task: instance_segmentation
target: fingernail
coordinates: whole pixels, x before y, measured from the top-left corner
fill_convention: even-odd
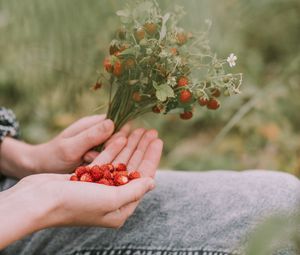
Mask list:
[[[106,132],[108,132],[112,130],[113,128],[113,123],[110,119],[106,119],[108,120],[105,120],[103,124],[104,130]]]

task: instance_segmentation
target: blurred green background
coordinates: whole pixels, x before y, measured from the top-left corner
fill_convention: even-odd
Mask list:
[[[190,121],[180,121],[177,116],[166,116],[148,115],[139,120],[139,125],[158,129],[165,143],[164,156],[160,167],[166,168],[195,170],[264,168],[289,172],[300,176],[300,99],[300,0],[189,0],[185,1],[163,0],[159,2],[166,11],[176,3],[185,7],[187,14],[181,25],[195,31],[207,19],[211,19],[213,23],[210,40],[219,57],[225,58],[233,51],[238,57],[238,66],[232,71],[244,73],[243,94],[226,101],[220,111],[210,112],[199,108],[195,117]],[[14,109],[21,123],[22,137],[27,141],[36,143],[48,140],[73,121],[83,116],[106,111],[107,93],[102,90],[95,92],[90,89],[96,79],[113,33],[119,26],[119,21],[114,13],[125,5],[122,0],[0,0],[0,104]]]

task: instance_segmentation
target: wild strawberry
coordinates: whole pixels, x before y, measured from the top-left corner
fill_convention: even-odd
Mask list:
[[[109,49],[109,51],[110,55],[114,55],[115,53],[119,51],[119,49],[117,45],[113,44],[112,44]]]
[[[198,102],[200,106],[206,106],[207,105],[209,100],[206,98],[204,97],[202,97],[198,99]]]
[[[111,73],[113,72],[113,68],[111,59],[110,57],[106,57],[104,60],[103,64],[105,69],[106,69],[107,72]]]
[[[188,103],[192,98],[192,93],[188,90],[182,90],[180,93],[180,102],[183,103]]]
[[[103,172],[103,178],[108,179],[112,179],[113,177],[113,173],[111,173],[111,172],[107,170]]]
[[[88,172],[88,168],[84,166],[79,166],[81,167],[76,168],[75,173],[75,175],[79,178],[84,174]]]
[[[193,113],[191,111],[188,111],[184,112],[180,114],[180,118],[184,120],[188,120],[192,118],[193,117]]]
[[[138,92],[134,92],[132,97],[133,101],[138,102],[140,102],[142,98],[141,97],[140,93]]]
[[[218,100],[214,98],[211,98],[208,103],[207,106],[208,109],[215,110],[219,108],[220,106],[220,104]]]
[[[93,182],[93,178],[91,174],[89,173],[85,173],[80,177],[80,181],[85,182]]]
[[[123,185],[129,182],[129,181],[128,177],[120,175],[116,175],[114,179],[114,184],[117,186]]]
[[[176,37],[177,41],[178,44],[181,45],[185,44],[187,41],[187,35],[183,32],[179,32],[181,33],[178,33]]]
[[[179,53],[178,52],[177,48],[174,47],[170,49],[171,54],[175,56]]]
[[[113,73],[115,76],[119,77],[122,73],[122,63],[118,60],[116,60],[114,64]]]
[[[211,91],[213,97],[220,97],[221,93],[219,89],[215,88]]]
[[[117,171],[119,172],[115,172],[115,175],[127,176],[128,178],[128,172],[126,171]]]
[[[116,169],[115,168],[113,164],[109,163],[105,165],[107,166],[109,171],[112,172]]]
[[[133,171],[129,173],[129,179],[131,180],[141,178],[141,174],[137,171]]]
[[[136,28],[135,34],[134,32],[135,38],[138,42],[142,40],[143,38],[144,40],[145,34],[145,30],[142,28],[138,28],[137,30]]]
[[[183,87],[188,85],[188,81],[189,82],[187,77],[183,76],[181,77],[180,77],[177,84],[178,84],[178,87]]]
[[[96,91],[97,90],[101,88],[102,86],[102,82],[98,81],[92,86],[92,89]]]
[[[106,179],[103,178],[101,179],[96,183],[101,184],[102,184],[110,186],[110,182]]]
[[[149,35],[154,35],[157,31],[157,25],[154,23],[151,22],[144,24],[144,28]]]
[[[127,166],[125,164],[121,163],[117,164],[115,168],[117,172],[118,171],[126,171],[127,170]]]
[[[160,113],[161,111],[160,107],[159,107],[156,105],[152,107],[152,112],[156,113]]]
[[[103,173],[100,167],[96,165],[94,165],[90,170],[89,172],[93,178],[94,181],[98,181],[99,180],[103,177]]]
[[[109,186],[115,186],[114,180],[113,179],[109,179],[108,182],[109,182]]]
[[[130,58],[126,60],[125,63],[125,69],[128,70],[133,69],[135,66],[135,60],[131,58]]]
[[[70,181],[79,181],[79,179],[76,175],[72,175],[70,178]]]

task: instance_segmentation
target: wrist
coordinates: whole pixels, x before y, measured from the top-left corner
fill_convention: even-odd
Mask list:
[[[21,178],[27,175],[38,173],[37,159],[38,159],[36,153],[35,146],[27,144],[21,141],[19,141],[9,137],[6,137],[1,144],[0,149],[0,169],[3,174],[7,176],[13,176],[11,177]]]

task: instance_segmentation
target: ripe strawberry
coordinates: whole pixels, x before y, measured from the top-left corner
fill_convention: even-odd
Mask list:
[[[215,110],[219,108],[220,106],[220,104],[218,100],[214,98],[211,98],[208,103],[207,106],[208,109]]]
[[[100,167],[96,165],[95,165],[90,169],[89,173],[90,171],[91,176],[92,176],[94,181],[98,181],[99,180],[103,177],[103,173]]]
[[[103,64],[105,69],[106,69],[107,72],[111,73],[113,72],[113,68],[111,59],[110,57],[106,57],[104,60]]]
[[[143,28],[139,28],[135,31],[134,36],[135,34],[135,38],[138,42],[142,40],[143,38],[144,40],[145,34],[145,30]]]
[[[79,178],[84,174],[88,172],[88,168],[84,166],[79,166],[81,167],[76,168],[75,173],[75,175]]]
[[[70,181],[79,181],[79,179],[76,175],[72,175],[70,178]]]
[[[206,98],[204,97],[202,97],[198,99],[198,102],[200,106],[206,106],[207,105],[209,100]]]
[[[120,163],[118,164],[117,164],[115,168],[117,172],[118,171],[127,171],[127,166],[125,164],[121,163]]]
[[[131,58],[130,58],[126,60],[125,65],[125,69],[128,70],[133,69],[135,66],[135,60]]]
[[[110,45],[109,51],[110,55],[114,55],[115,53],[119,51],[119,49],[117,45],[115,44],[111,44],[113,45]]]
[[[101,184],[102,184],[110,186],[110,182],[106,179],[103,178],[101,179],[96,183]]]
[[[141,174],[137,171],[133,171],[129,173],[129,179],[131,180],[141,178]]]
[[[180,118],[184,120],[188,120],[192,118],[193,117],[193,113],[191,111],[188,111],[184,112],[180,114]]]
[[[109,163],[105,165],[107,166],[109,171],[112,172],[116,169],[115,168],[113,164]]]
[[[180,102],[183,103],[188,103],[192,98],[192,93],[188,90],[182,90],[180,93]]]
[[[123,185],[129,182],[129,181],[128,177],[120,175],[116,175],[114,179],[114,184],[117,186]]]
[[[170,51],[172,54],[172,55],[176,56],[178,53],[177,48],[174,47],[170,49]]]
[[[160,107],[159,107],[156,105],[152,107],[152,112],[156,113],[160,113],[161,111]]]
[[[183,32],[179,32],[181,33],[178,33],[176,37],[177,41],[178,44],[181,45],[185,44],[187,41],[187,35]]]
[[[108,182],[109,182],[109,186],[115,186],[114,180],[113,179],[109,179]]]
[[[113,177],[113,173],[111,173],[111,172],[107,170],[103,172],[103,178],[108,179],[112,179]]]
[[[154,23],[151,22],[144,24],[144,28],[149,35],[154,35],[157,31],[157,25]]]
[[[177,84],[178,84],[178,87],[183,87],[188,85],[188,81],[189,82],[187,77],[183,76],[181,77],[180,77]]]
[[[138,102],[140,102],[142,98],[141,97],[140,93],[138,92],[134,92],[132,97],[133,101]]]
[[[126,171],[117,171],[119,172],[115,172],[115,175],[127,176],[128,178],[128,172]]]
[[[92,86],[92,89],[96,91],[97,90],[101,88],[102,86],[102,82],[98,81]]]
[[[122,63],[118,60],[116,60],[114,64],[113,73],[115,76],[119,77],[122,73]]]
[[[80,177],[80,181],[85,182],[93,182],[93,178],[91,174],[89,173],[85,173]]]
[[[215,88],[211,91],[213,97],[220,97],[221,93],[219,89]]]

